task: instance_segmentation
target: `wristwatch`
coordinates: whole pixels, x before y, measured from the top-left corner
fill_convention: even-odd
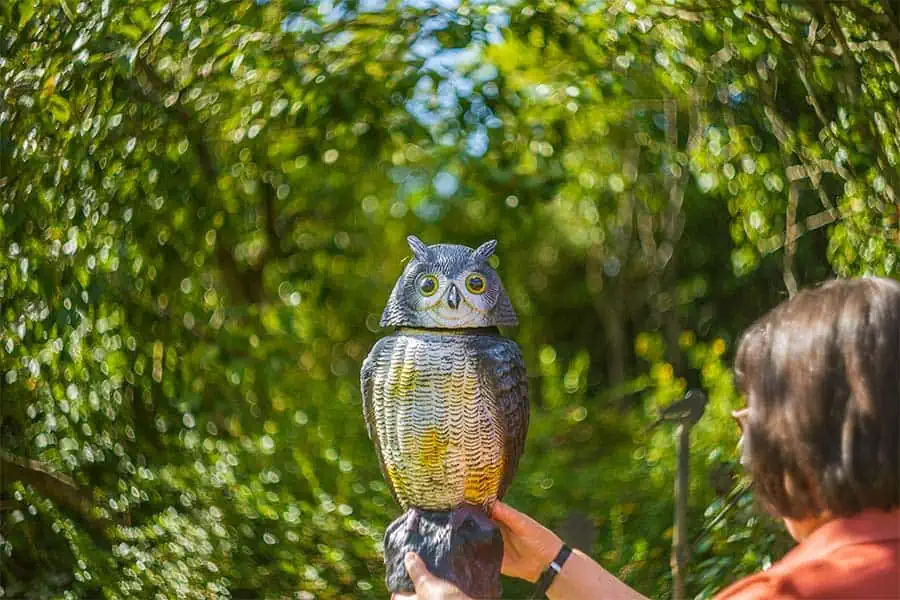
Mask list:
[[[563,544],[562,548],[541,575],[537,582],[534,594],[534,599],[541,599],[545,597],[547,591],[554,580],[561,570],[564,564],[573,550],[568,545]]]

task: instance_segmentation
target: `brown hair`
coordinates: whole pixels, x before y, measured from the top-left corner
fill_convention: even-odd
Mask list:
[[[868,508],[891,509],[900,505],[900,282],[883,278],[868,277],[849,280],[837,280],[803,291],[766,314],[746,331],[737,350],[735,370],[739,387],[747,397],[750,411],[745,439],[756,496],[769,511],[780,517],[800,519],[828,512],[836,516],[850,516]]]

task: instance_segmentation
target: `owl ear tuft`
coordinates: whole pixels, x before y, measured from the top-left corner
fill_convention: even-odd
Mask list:
[[[489,240],[480,246],[474,251],[473,256],[474,259],[480,261],[485,261],[493,255],[497,246],[497,240]]]
[[[419,260],[424,261],[428,259],[429,252],[427,247],[418,237],[411,235],[407,237],[408,244],[414,255]]]

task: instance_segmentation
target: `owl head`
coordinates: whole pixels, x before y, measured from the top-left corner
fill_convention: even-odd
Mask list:
[[[415,236],[409,236],[407,240],[414,256],[396,283],[381,319],[381,326],[413,327],[437,329],[452,329],[517,325],[518,320],[498,275],[487,261],[496,249],[497,241],[491,240],[474,249],[462,245],[440,244],[427,246]]]

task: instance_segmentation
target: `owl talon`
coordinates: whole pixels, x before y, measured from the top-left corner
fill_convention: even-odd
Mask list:
[[[406,528],[409,533],[413,533],[418,531],[418,527],[421,514],[418,509],[414,508],[410,508],[407,512]]]

